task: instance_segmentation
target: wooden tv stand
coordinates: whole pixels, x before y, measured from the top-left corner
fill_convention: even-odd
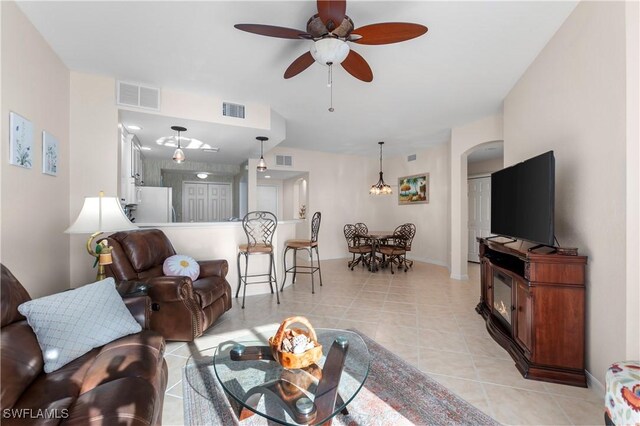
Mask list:
[[[557,254],[548,246],[528,251],[534,244],[521,241],[479,238],[481,266],[481,298],[475,310],[485,319],[488,331],[495,341],[507,350],[515,362],[518,369],[525,378],[577,386],[586,387],[585,362],[585,270],[587,262],[587,256]]]

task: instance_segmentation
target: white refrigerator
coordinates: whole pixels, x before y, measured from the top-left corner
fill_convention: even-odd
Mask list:
[[[137,206],[134,215],[135,219],[135,223],[163,223],[172,222],[176,219],[172,204],[172,188],[166,187],[156,187],[138,186],[136,189],[136,202]]]

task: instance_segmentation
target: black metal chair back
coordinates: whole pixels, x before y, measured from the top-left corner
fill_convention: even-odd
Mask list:
[[[248,247],[254,247],[257,245],[262,245],[270,246],[277,226],[277,218],[273,213],[266,211],[254,211],[246,214],[242,221],[242,225],[247,238]]]
[[[356,233],[361,236],[365,236],[369,233],[367,225],[363,223],[357,223],[354,225],[356,229]]]
[[[402,225],[398,228],[402,228],[401,232],[405,240],[405,249],[410,252],[411,248],[412,241],[416,233],[416,226],[411,223],[407,223]]]
[[[357,230],[356,226],[352,224],[346,224],[343,229],[344,235],[346,239],[349,248],[357,247],[359,242],[359,238],[357,238],[358,233]]]
[[[318,235],[320,227],[321,219],[321,212],[315,212],[312,218],[311,225],[311,242],[315,243],[318,239]]]

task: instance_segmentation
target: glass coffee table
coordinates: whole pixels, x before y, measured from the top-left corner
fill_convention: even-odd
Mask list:
[[[196,357],[190,357],[187,366],[196,364],[199,369],[206,368],[209,374],[214,374],[229,400],[239,420],[243,420],[256,414],[283,425],[318,424],[329,424],[338,413],[348,414],[347,406],[361,389],[368,375],[370,363],[370,355],[365,343],[359,335],[351,331],[332,329],[315,329],[318,341],[323,346],[323,356],[318,362],[303,369],[285,369],[273,359],[267,342],[255,340],[255,336],[222,343],[217,347],[204,350]],[[201,396],[213,398],[211,390],[199,380],[192,380],[187,384]]]

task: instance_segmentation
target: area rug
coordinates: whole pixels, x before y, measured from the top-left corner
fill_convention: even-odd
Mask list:
[[[497,425],[497,422],[423,373],[363,334],[358,332],[366,343],[372,360],[369,375],[364,386],[348,406],[349,415],[338,414],[333,420],[334,425],[493,425]],[[233,425],[254,426],[276,424],[256,414],[240,422],[237,415],[240,411],[239,405],[225,394],[216,377],[210,356],[197,363],[189,365],[183,370],[184,419],[187,425]]]

